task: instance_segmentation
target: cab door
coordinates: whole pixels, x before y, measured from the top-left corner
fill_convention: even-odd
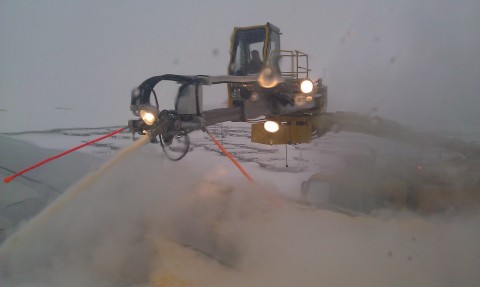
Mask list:
[[[230,66],[229,64],[228,75],[234,75],[243,76],[248,74],[247,68],[252,56],[252,52],[257,51],[260,57],[260,59],[264,64],[268,49],[268,43],[266,42],[267,36],[267,26],[254,26],[256,27],[239,28],[235,28],[232,36],[231,51]]]

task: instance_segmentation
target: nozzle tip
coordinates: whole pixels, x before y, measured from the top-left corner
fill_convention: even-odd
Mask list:
[[[12,176],[7,176],[9,177],[5,177],[4,180],[5,183],[9,183],[13,178]]]

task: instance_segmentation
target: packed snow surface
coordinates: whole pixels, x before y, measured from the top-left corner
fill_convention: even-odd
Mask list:
[[[303,205],[290,200],[298,198],[301,182],[316,170],[342,166],[342,156],[348,153],[368,153],[372,148],[385,157],[395,151],[408,157],[420,154],[427,160],[447,155],[435,151],[419,150],[393,143],[350,134],[331,135],[315,141],[311,144],[288,147],[288,168],[285,167],[285,146],[268,147],[251,144],[244,135],[245,127],[232,125],[223,138],[226,148],[239,158],[256,183],[251,185],[226,158],[213,151],[214,147],[201,132],[193,134],[194,149],[180,162],[169,162],[155,145],[145,146],[129,156],[62,208],[57,210],[33,228],[28,237],[0,247],[0,286],[478,286],[480,279],[478,268],[480,264],[480,217],[478,213],[461,216],[442,215],[426,217],[417,214],[384,212],[374,216],[353,216]],[[12,135],[12,139],[34,142],[40,146],[61,149],[72,146],[72,134],[55,133]],[[85,173],[100,165],[95,161],[113,156],[119,147],[129,144],[126,137],[107,140],[104,146],[89,147],[82,156],[91,159],[92,165],[83,169]],[[79,169],[75,158],[63,160],[64,170]],[[2,183],[2,194],[16,191]],[[85,140],[92,136],[88,132],[76,137]],[[44,184],[51,180],[44,174]],[[22,148],[18,145],[11,150]]]

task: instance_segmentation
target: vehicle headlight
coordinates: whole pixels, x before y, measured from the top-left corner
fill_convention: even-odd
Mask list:
[[[314,86],[312,81],[308,79],[306,79],[302,81],[300,85],[300,89],[302,92],[303,93],[310,93],[314,90],[313,89]]]
[[[272,133],[274,133],[278,131],[279,129],[279,124],[277,122],[273,121],[266,121],[264,124],[264,129],[269,132]]]
[[[140,116],[144,122],[148,125],[153,125],[156,121],[158,117],[158,111],[155,107],[151,106],[144,106],[140,108],[140,113],[139,111]]]
[[[257,79],[258,82],[261,87],[270,89],[276,86],[280,83],[282,82],[282,80],[281,76],[277,70],[271,67],[266,66],[268,67],[263,68],[260,72]]]

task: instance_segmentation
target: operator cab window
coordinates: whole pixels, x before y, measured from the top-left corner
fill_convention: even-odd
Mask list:
[[[257,29],[241,31],[241,30],[236,32],[232,58],[232,62],[230,68],[230,74],[237,75],[257,74],[264,63],[263,54],[265,42],[266,28],[259,28]]]

